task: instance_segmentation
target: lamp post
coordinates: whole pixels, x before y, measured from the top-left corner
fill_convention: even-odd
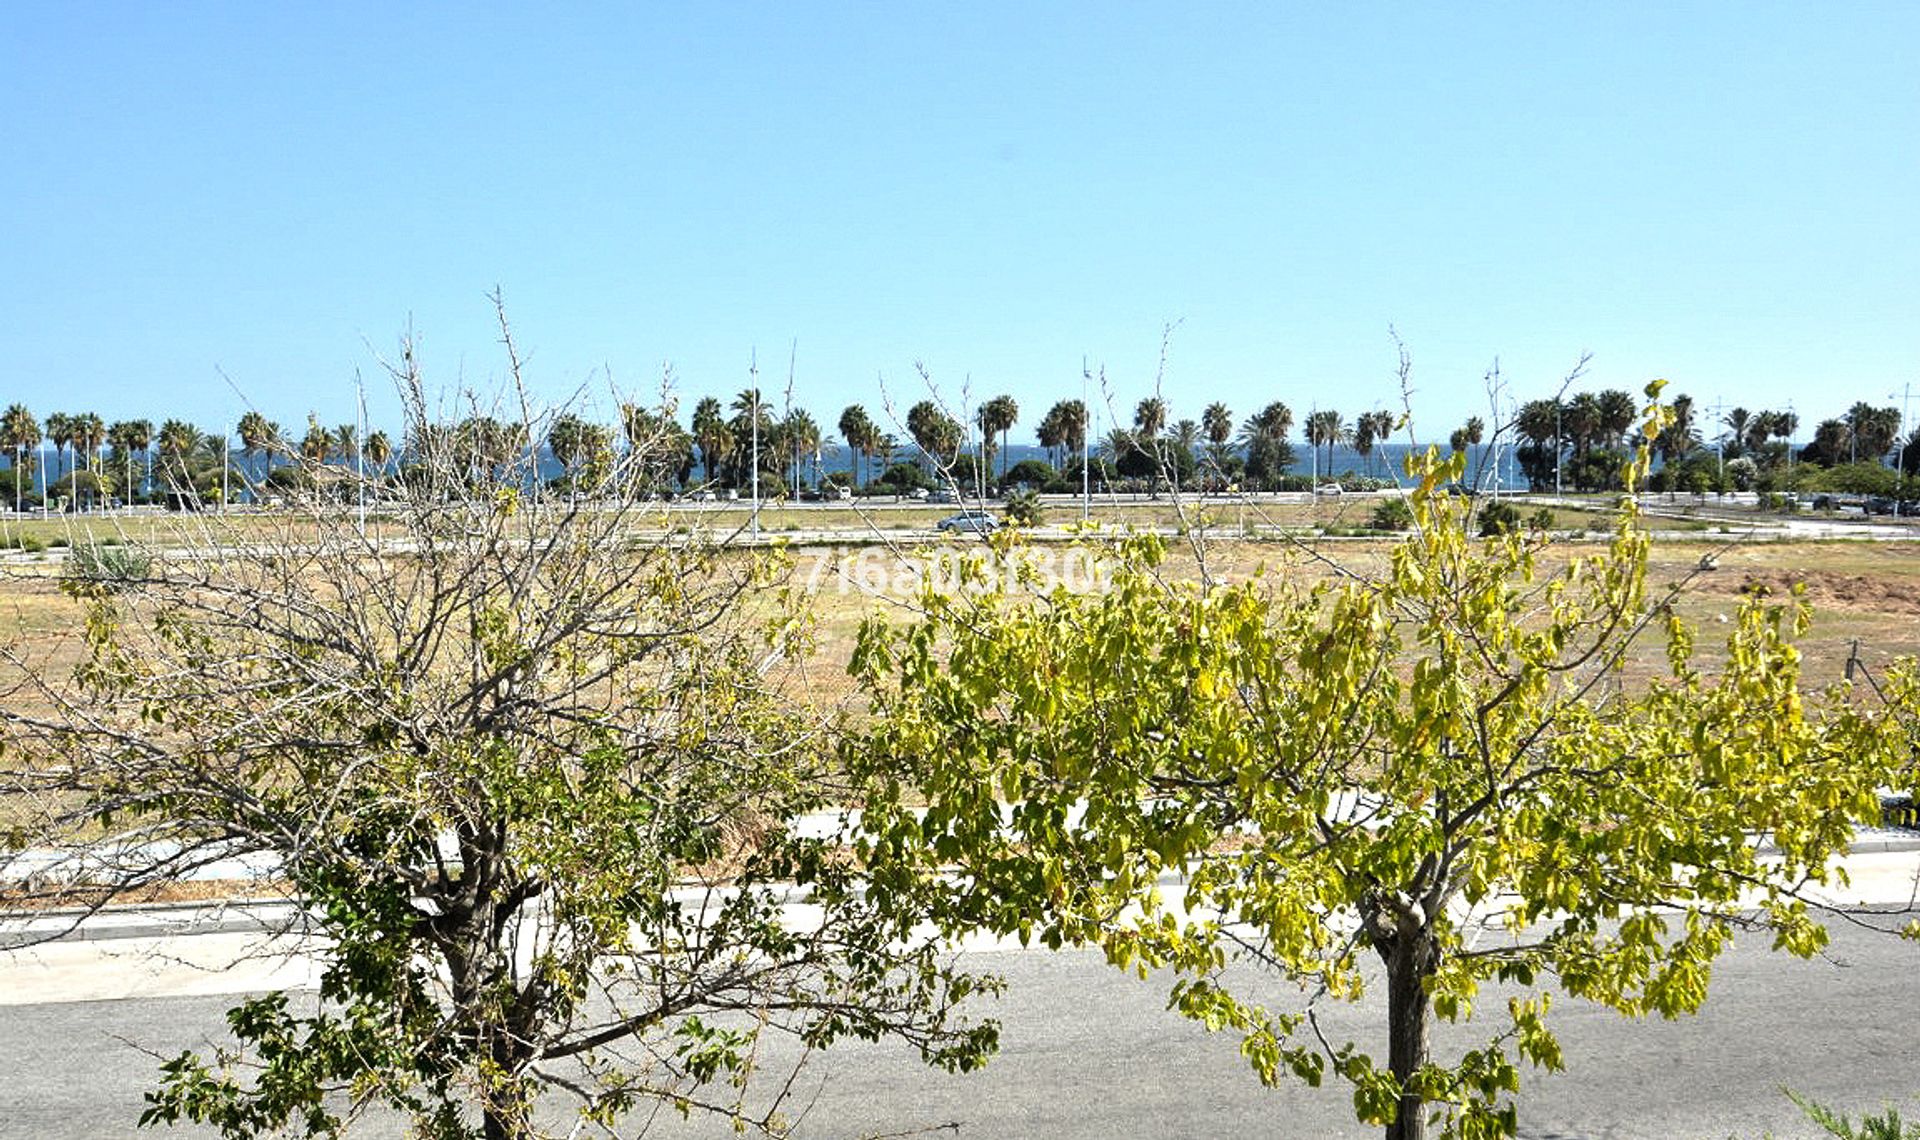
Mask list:
[[[1896,518],[1900,516],[1901,501],[1905,490],[1906,475],[1904,461],[1908,435],[1903,434],[1898,437],[1899,445],[1896,455],[1896,488],[1893,498],[1893,512]],[[1901,415],[1900,428],[1905,429],[1909,421],[1908,413],[1911,395],[1911,384],[1909,381],[1898,393],[1889,393],[1888,399],[1901,399]]]

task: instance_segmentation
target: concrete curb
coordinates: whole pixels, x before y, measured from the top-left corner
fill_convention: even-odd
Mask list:
[[[285,900],[240,900],[213,904],[194,902],[137,905],[91,912],[76,910],[0,913],[0,953],[47,942],[86,942],[236,933],[270,935],[303,932],[311,928],[302,907]],[[1887,828],[1861,830],[1849,848],[1849,854],[1864,855],[1920,851],[1920,831]],[[1157,878],[1158,887],[1183,887],[1189,876],[1168,871]],[[778,894],[781,904],[804,903],[804,892],[790,891]],[[1772,844],[1762,844],[1757,851],[1763,856],[1779,853]]]

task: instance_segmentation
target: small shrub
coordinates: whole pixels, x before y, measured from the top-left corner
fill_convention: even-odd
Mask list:
[[[1396,497],[1386,499],[1377,504],[1369,521],[1373,529],[1400,532],[1408,530],[1412,527],[1414,519],[1411,509],[1403,498]]]
[[[146,578],[151,568],[151,557],[143,551],[128,546],[99,543],[86,543],[72,547],[67,557],[66,572],[69,578],[80,582],[100,584],[112,587],[124,587]]]
[[[1479,513],[1479,533],[1483,538],[1513,533],[1521,529],[1521,516],[1519,510],[1510,503],[1494,502],[1483,507]]]
[[[1023,527],[1040,526],[1045,516],[1037,493],[1030,491],[1020,491],[1009,495],[1005,501],[1004,514],[1010,524]]]
[[[1554,512],[1548,507],[1541,507],[1534,511],[1528,518],[1528,528],[1538,531],[1545,531],[1553,528],[1555,520]]]
[[[45,542],[36,536],[28,534],[9,535],[0,540],[0,549],[11,549],[31,553],[39,553],[45,551],[47,547]]]

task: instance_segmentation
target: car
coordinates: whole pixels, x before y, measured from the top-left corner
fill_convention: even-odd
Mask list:
[[[1002,525],[992,514],[982,511],[964,511],[943,519],[936,524],[936,530],[943,532],[992,533]]]
[[[949,504],[957,502],[956,496],[950,491],[941,490],[929,493],[924,500],[929,503],[940,504]]]

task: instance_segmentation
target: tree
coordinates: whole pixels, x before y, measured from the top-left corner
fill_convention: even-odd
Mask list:
[[[1228,445],[1234,433],[1234,423],[1230,409],[1223,402],[1210,403],[1202,412],[1201,426],[1207,443],[1208,465],[1217,480],[1224,483],[1228,454]]]
[[[722,465],[733,452],[731,430],[724,417],[724,412],[718,399],[708,395],[696,403],[690,423],[692,437],[700,455],[704,478],[709,484],[721,479]]]
[[[1293,425],[1293,414],[1286,404],[1276,401],[1249,417],[1241,427],[1241,440],[1247,452],[1246,472],[1250,480],[1261,485],[1272,484],[1285,475],[1294,461],[1294,454],[1288,437]]]
[[[10,454],[11,467],[14,472],[15,507],[16,513],[22,509],[23,483],[20,473],[27,460],[28,453],[38,449],[42,438],[39,422],[24,405],[16,403],[10,406],[0,418],[0,443]]]
[[[854,485],[858,486],[864,484],[863,474],[870,476],[870,469],[862,472],[860,465],[863,460],[870,465],[878,446],[879,430],[863,406],[857,403],[846,407],[841,414],[836,425],[849,450],[850,456],[854,464]]]
[[[45,837],[111,878],[51,888],[88,905],[222,857],[269,858],[329,946],[317,1008],[272,993],[241,1000],[228,1019],[244,1063],[184,1053],[165,1064],[146,1122],[200,1121],[229,1136],[335,1133],[372,1105],[398,1112],[422,1138],[530,1138],[536,1097],[576,1097],[580,1125],[614,1129],[663,1106],[773,1131],[786,1082],[772,1073],[773,1101],[746,1095],[765,1034],[789,1034],[810,1049],[844,1038],[898,1037],[940,1064],[968,1067],[992,1044],[992,1028],[956,1022],[952,1005],[970,988],[912,928],[916,917],[861,889],[855,870],[823,840],[795,835],[789,824],[832,794],[827,718],[804,707],[788,671],[807,636],[781,595],[790,569],[783,552],[636,540],[637,519],[617,503],[590,512],[525,494],[535,457],[515,449],[496,483],[471,494],[475,460],[453,441],[477,423],[432,424],[417,375],[402,373],[413,462],[379,533],[365,535],[331,495],[263,521],[238,543],[188,521],[139,578],[116,589],[76,582],[89,616],[80,669],[36,672],[0,708],[0,786],[53,806]],[[797,890],[816,913],[805,926],[782,921],[782,898]]]
[[[1321,474],[1331,474],[1334,448],[1338,445],[1347,442],[1351,437],[1340,413],[1332,409],[1322,409],[1310,413],[1304,428],[1305,436],[1310,446],[1327,448],[1327,463]]]
[[[65,473],[65,450],[68,444],[72,442],[74,431],[74,417],[68,414],[55,412],[48,415],[44,422],[45,437],[47,442],[53,444],[56,450],[56,462],[54,476],[56,480]]]
[[[1749,595],[1731,626],[1722,663],[1697,661],[1694,633],[1647,580],[1649,537],[1628,499],[1610,545],[1551,574],[1535,561],[1539,540],[1522,533],[1471,539],[1443,485],[1464,473],[1465,458],[1427,455],[1412,500],[1416,526],[1379,576],[1344,575],[1317,587],[1286,573],[1235,582],[1173,573],[1155,537],[1086,550],[1107,590],[1020,594],[1018,572],[977,572],[965,591],[924,595],[925,614],[900,629],[877,617],[862,629],[854,670],[873,702],[870,735],[848,758],[866,783],[861,851],[881,890],[925,897],[950,932],[989,930],[1053,946],[1096,945],[1118,969],[1172,974],[1171,1008],[1214,1029],[1233,1030],[1260,1080],[1341,1078],[1352,1086],[1356,1113],[1394,1138],[1424,1137],[1431,1116],[1462,1137],[1513,1135],[1519,1061],[1558,1068],[1544,982],[1630,1015],[1690,1012],[1703,1000],[1710,961],[1756,905],[1785,949],[1810,955],[1825,936],[1792,892],[1805,878],[1822,879],[1859,820],[1878,818],[1875,790],[1908,747],[1899,724],[1853,708],[1840,693],[1803,694],[1791,639],[1807,618],[1800,599]],[[1369,960],[1386,985],[1385,1052],[1327,1038],[1315,1010],[1369,985]],[[1470,1022],[1480,986],[1497,978],[1532,991],[1507,1003],[1503,1027],[1455,1055],[1435,1055],[1428,1042],[1432,1019]],[[1304,1005],[1268,1009],[1245,994],[1234,961],[1299,983]],[[1622,678],[1629,660],[1667,663],[1645,684]],[[1164,874],[1187,877],[1178,905],[1160,895]],[[1761,860],[1753,833],[1770,832],[1779,861]]]
[[[951,468],[958,454],[964,433],[961,424],[948,415],[932,400],[923,400],[910,407],[906,420],[906,426],[929,469],[929,474]]]
[[[1086,406],[1081,400],[1064,400],[1052,406],[1036,429],[1036,441],[1049,451],[1051,461],[1055,467],[1064,469],[1069,455],[1079,455],[1085,446],[1089,420]]]
[[[363,448],[365,459],[371,466],[376,477],[385,471],[394,454],[392,442],[384,431],[376,430],[367,435]]]
[[[150,448],[155,437],[152,422],[144,419],[114,422],[108,429],[108,440],[122,464],[125,481],[123,493],[128,502],[134,498],[133,459],[136,453],[144,454],[150,466],[151,458]]]
[[[1376,445],[1390,438],[1395,426],[1395,419],[1392,413],[1382,410],[1359,414],[1356,418],[1352,438],[1354,448],[1371,470],[1371,461]]]
[[[978,413],[977,422],[988,445],[989,452],[995,449],[992,442],[995,435],[1000,437],[998,449],[1001,453],[1001,471],[1003,478],[1006,466],[1005,453],[1006,436],[1018,418],[1019,410],[1017,402],[1011,395],[1001,395],[992,398],[982,405]]]

